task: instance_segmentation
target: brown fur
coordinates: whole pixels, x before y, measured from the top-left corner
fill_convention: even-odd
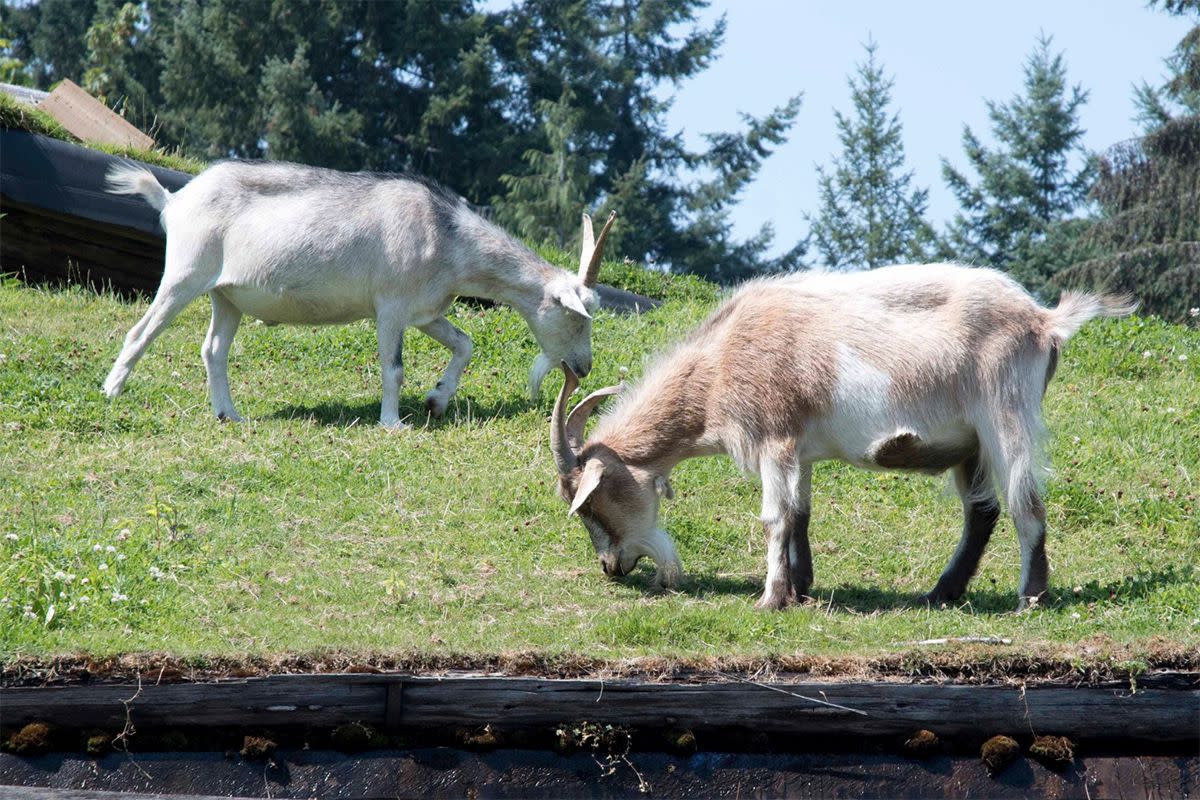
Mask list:
[[[579,504],[607,573],[615,560],[623,572],[647,553],[660,565],[663,586],[671,585],[681,570],[675,546],[658,524],[658,498],[671,495],[666,479],[678,461],[723,452],[763,479],[763,525],[768,538],[768,580],[759,607],[779,608],[797,600],[811,580],[811,556],[806,540],[812,462],[833,458],[863,465],[863,457],[883,468],[938,473],[954,467],[965,509],[962,540],[930,600],[952,600],[963,592],[989,539],[999,511],[988,474],[996,476],[1016,525],[1022,553],[1021,603],[1046,591],[1045,511],[1038,494],[1042,428],[1038,383],[1048,383],[1057,365],[1058,345],[1093,316],[1127,314],[1133,306],[1090,295],[1067,296],[1057,309],[1044,309],[1013,280],[995,271],[944,265],[890,267],[868,274],[787,277],[751,282],[729,299],[675,349],[646,370],[645,377],[600,421],[562,485],[564,498]],[[595,535],[598,526],[615,535],[625,525],[624,549]]]
[[[958,446],[936,444],[923,441],[913,433],[904,432],[882,443],[874,452],[874,462],[883,468],[902,470],[915,470],[939,474],[975,456],[978,450],[977,440]]]
[[[714,372],[717,377],[709,404],[714,421],[723,428],[741,428],[747,436],[757,440],[794,436],[803,429],[806,420],[829,405],[836,377],[836,353],[828,337],[820,330],[823,314],[804,319],[793,306],[782,305],[766,285],[744,294],[736,309],[710,335]]]

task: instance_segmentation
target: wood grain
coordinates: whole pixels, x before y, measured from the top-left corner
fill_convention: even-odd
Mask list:
[[[97,142],[148,150],[153,148],[155,141],[69,79],[64,79],[37,108],[53,117],[73,135],[84,141]]]
[[[1096,687],[1021,687],[882,683],[773,683],[774,690],[747,683],[652,684],[643,682],[479,677],[428,678],[369,674],[288,675],[210,682],[136,686],[92,685],[4,689],[0,694],[0,714],[6,727],[36,720],[75,727],[124,725],[127,700],[135,726],[334,725],[355,719],[376,726],[444,727],[492,724],[516,728],[546,726],[582,720],[642,727],[739,728],[800,735],[891,736],[927,727],[940,735],[1009,733],[1015,735],[1052,733],[1078,738],[1118,738],[1157,742],[1195,742],[1200,736],[1200,691],[1195,676],[1160,682],[1164,689],[1142,680],[1136,693],[1119,684]],[[864,715],[812,703],[787,693],[806,695],[861,711]]]

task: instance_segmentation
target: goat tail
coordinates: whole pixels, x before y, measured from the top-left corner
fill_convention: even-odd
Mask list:
[[[119,163],[110,167],[106,174],[106,189],[109,193],[141,196],[158,211],[163,211],[171,195],[150,171],[141,166],[127,163]]]
[[[1096,317],[1117,317],[1126,316],[1134,312],[1138,306],[1138,301],[1129,295],[1101,295],[1072,291],[1063,292],[1058,307],[1046,310],[1048,329],[1053,344],[1058,345],[1070,338],[1087,322]]]

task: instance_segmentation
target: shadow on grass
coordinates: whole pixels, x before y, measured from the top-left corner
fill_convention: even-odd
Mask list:
[[[456,395],[443,418],[436,418],[427,413],[422,395],[402,398],[399,411],[401,421],[413,427],[436,429],[463,424],[469,420],[480,421],[518,416],[534,407],[524,395],[511,395],[481,403],[469,396]],[[270,414],[268,418],[286,420],[307,420],[323,426],[344,427],[352,425],[377,424],[380,412],[380,404],[377,400],[373,402],[351,403],[329,402],[313,404],[301,404],[285,405]]]
[[[1196,576],[1191,566],[1171,565],[1161,569],[1137,573],[1109,583],[1093,581],[1078,587],[1052,586],[1040,605],[1044,608],[1058,610],[1100,602],[1122,605],[1141,601],[1167,587],[1194,581]],[[843,585],[831,588],[819,585],[813,586],[813,605],[856,614],[870,614],[878,611],[927,608],[923,592],[900,591],[884,587]],[[701,597],[717,594],[742,595],[755,599],[763,589],[762,579],[744,576],[690,574],[685,577],[678,588],[681,593]],[[1008,590],[998,587],[986,587],[973,583],[963,598],[950,606],[977,614],[1006,614],[1015,611],[1017,598],[1015,584]],[[661,591],[653,580],[654,570],[640,569],[620,581],[650,595]]]

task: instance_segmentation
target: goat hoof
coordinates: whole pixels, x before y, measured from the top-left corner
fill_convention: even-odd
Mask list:
[[[409,426],[398,419],[393,421],[386,421],[381,419],[379,425],[386,430],[390,432],[398,432],[407,429]]]
[[[239,423],[244,421],[242,417],[235,412],[218,412],[216,416],[218,420],[223,423]]]
[[[1029,596],[1020,596],[1017,604],[1016,613],[1025,613],[1030,612],[1037,608],[1040,603],[1041,594]]]
[[[933,608],[938,608],[955,602],[959,596],[948,592],[940,591],[935,589],[927,593],[920,598],[921,602],[928,607]]]
[[[448,398],[443,397],[433,392],[429,392],[425,397],[425,407],[428,413],[435,417],[440,418],[444,416],[448,406]]]
[[[755,603],[756,610],[773,611],[778,611],[783,610],[795,600],[784,594],[770,596],[764,595]]]

